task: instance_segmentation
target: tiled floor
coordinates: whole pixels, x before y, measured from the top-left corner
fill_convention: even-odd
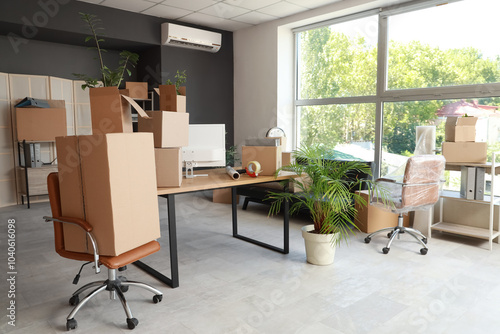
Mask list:
[[[500,326],[500,246],[495,243],[493,251],[487,250],[487,244],[476,240],[435,234],[429,243],[430,251],[425,257],[419,254],[419,245],[405,237],[394,243],[388,256],[380,253],[387,239],[381,236],[374,238],[369,245],[363,243],[365,233],[359,233],[351,239],[349,245],[338,248],[333,266],[320,267],[307,264],[300,229],[307,221],[303,218],[294,218],[291,222],[290,254],[284,255],[232,238],[230,205],[211,203],[208,192],[177,196],[178,237],[180,270],[180,287],[175,289],[164,286],[131,265],[126,273],[128,278],[153,284],[164,292],[163,302],[153,305],[151,293],[131,288],[126,294],[134,315],[140,322],[134,333],[236,333],[312,333],[498,333]],[[71,310],[68,300],[75,287],[71,282],[79,267],[77,262],[61,258],[54,251],[52,226],[40,218],[50,213],[48,203],[38,203],[28,210],[21,206],[0,209],[0,261],[4,279],[0,280],[1,312],[0,333],[57,333],[65,331],[66,317]],[[76,333],[127,333],[124,313],[119,301],[111,301],[106,293],[83,308],[77,316],[78,326]],[[267,207],[251,203],[247,212],[239,210],[240,232],[281,246],[281,217],[267,218]],[[8,324],[7,248],[7,221],[10,217],[16,219],[16,327]],[[146,260],[158,270],[169,272],[166,220],[166,202],[159,200],[162,219],[162,250]],[[82,275],[80,285],[96,279],[105,279],[105,273],[97,277],[88,266]]]

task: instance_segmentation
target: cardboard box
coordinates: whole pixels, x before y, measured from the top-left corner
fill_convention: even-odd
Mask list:
[[[231,189],[232,188],[224,188],[222,189],[214,189],[213,192],[213,201],[214,203],[227,204],[232,204]],[[237,195],[236,197],[236,201],[238,204],[239,200],[239,195]]]
[[[179,147],[177,148],[155,148],[156,175],[157,183],[157,187],[180,187],[182,183],[182,163],[181,148]]]
[[[363,206],[358,202],[355,203],[355,207],[357,211],[355,222],[356,226],[363,232],[367,233],[371,233],[383,228],[394,227],[398,226],[398,215],[387,210],[374,206],[370,205],[369,191],[356,191],[356,193],[360,194],[366,202],[368,206]],[[408,215],[404,215],[403,226],[409,227],[410,220]]]
[[[19,142],[23,140],[30,141],[55,141],[55,138],[59,136],[67,136],[67,131],[66,114],[65,101],[61,100],[46,100],[50,108],[42,108],[34,106],[20,107],[16,107],[17,138]]]
[[[138,132],[153,132],[154,136],[154,147],[158,148],[181,147],[185,147],[189,145],[189,113],[183,113],[164,111],[149,111],[145,113],[151,118],[144,118],[139,113],[138,124]]]
[[[293,153],[291,152],[282,152],[282,166],[286,166],[291,164],[293,161],[293,156],[292,158]]]
[[[128,101],[122,97],[117,87],[100,87],[98,88],[90,88],[89,91],[93,134],[118,133],[130,133],[133,131],[132,126],[132,118],[130,105]]]
[[[148,94],[148,83],[146,82],[128,82],[128,80],[125,84],[125,88],[130,91],[129,92],[128,96],[134,99],[148,100]]]
[[[271,146],[242,146],[242,154],[241,158],[243,167],[246,167],[248,163],[252,161],[256,161],[260,163],[262,171],[259,175],[270,176],[274,175],[275,171],[282,166],[282,160],[281,147]]]
[[[476,134],[476,128],[475,128],[478,118],[476,117],[447,117],[445,127],[445,142],[474,142]]]
[[[287,137],[283,136],[281,137],[266,137],[269,138],[273,138],[278,139],[280,140],[280,144],[282,151],[282,152],[286,151],[287,141]]]
[[[447,163],[486,163],[487,159],[487,143],[483,142],[442,142],[442,153],[445,158]]]
[[[159,106],[161,111],[168,111],[179,112],[186,113],[186,87],[180,87],[179,90],[182,95],[178,95],[176,90],[175,85],[159,85],[158,93],[159,95]]]
[[[61,197],[62,215],[84,219],[93,226],[93,234],[97,240],[99,254],[111,256],[119,255],[160,237],[160,232],[153,141],[152,133],[111,133],[102,135],[56,137],[60,191]],[[64,229],[65,250],[92,253],[93,249],[84,232],[79,227],[65,224]]]

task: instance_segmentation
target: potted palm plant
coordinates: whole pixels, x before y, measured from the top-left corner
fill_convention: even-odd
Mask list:
[[[371,175],[371,170],[368,164],[360,161],[345,161],[333,160],[332,152],[323,146],[317,145],[309,147],[305,147],[294,152],[295,162],[281,168],[277,172],[284,169],[302,176],[289,180],[296,191],[290,192],[270,193],[268,197],[272,202],[269,214],[272,215],[278,213],[284,200],[290,201],[290,215],[295,214],[304,209],[308,210],[313,224],[302,227],[302,234],[305,241],[307,261],[312,264],[325,265],[333,263],[336,246],[343,242],[347,242],[351,233],[358,228],[353,222],[356,214],[355,201],[364,206],[368,203],[354,190],[361,190],[371,186],[372,182],[365,178],[359,178],[358,175]]]

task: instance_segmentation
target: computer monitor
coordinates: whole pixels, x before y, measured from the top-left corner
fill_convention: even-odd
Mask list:
[[[189,124],[189,146],[182,148],[182,157],[186,171],[186,176],[192,175],[193,168],[202,167],[225,167],[226,163],[225,138],[225,124]],[[191,174],[187,173],[189,168]]]

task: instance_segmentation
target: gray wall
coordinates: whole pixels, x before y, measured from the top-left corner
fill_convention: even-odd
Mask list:
[[[160,46],[161,32],[161,23],[170,21],[158,18],[72,0],[1,0],[0,5],[0,72],[21,74],[46,75],[70,79],[75,79],[72,73],[83,73],[99,78],[99,73],[95,50],[88,49],[91,44],[86,45],[84,41],[88,33],[84,23],[79,17],[79,12],[95,14],[102,20],[105,42],[101,45],[109,51],[105,56],[105,62],[110,67],[118,67],[118,53],[122,50],[137,52],[140,56],[139,62],[128,81],[148,81],[150,89],[172,77],[177,70],[186,70],[188,75],[187,88],[187,105],[191,123],[226,123],[227,138],[228,146],[233,144],[233,122],[233,34],[230,32],[195,26],[201,28],[222,33],[223,43],[221,50],[214,54],[206,52],[164,46]]]

